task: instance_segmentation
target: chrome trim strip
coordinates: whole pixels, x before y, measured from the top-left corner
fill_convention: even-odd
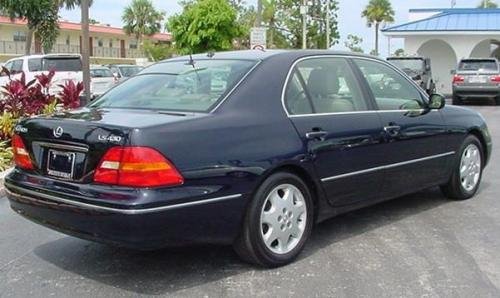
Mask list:
[[[327,58],[359,59],[368,60],[380,63],[387,66],[391,68],[401,75],[420,92],[425,99],[425,93],[420,86],[417,85],[413,80],[409,80],[406,74],[396,67],[390,63],[386,61],[372,58],[368,57],[359,56],[344,54],[326,54],[324,55],[320,55],[308,56],[300,58],[295,61],[290,68],[286,77],[285,82],[282,89],[281,100],[282,106],[286,114],[290,118],[300,117],[317,116],[333,115],[352,114],[361,114],[383,112],[381,113],[392,112],[406,112],[423,111],[423,109],[413,110],[378,110],[358,111],[342,112],[326,113],[310,114],[290,115],[286,107],[285,102],[285,95],[287,86],[289,82],[291,76],[295,67],[299,62],[310,59]],[[431,111],[437,111],[436,109]]]
[[[104,211],[123,214],[126,215],[135,215],[158,212],[193,206],[212,203],[241,197],[243,194],[237,194],[214,198],[190,202],[150,208],[138,209],[124,209],[102,206],[65,199],[45,194],[30,190],[27,190],[10,184],[6,184],[6,190],[7,194],[17,197],[20,197],[32,201],[40,202],[42,204],[55,204],[54,202],[60,203],[66,204],[82,208],[100,211]],[[9,188],[16,189],[28,194],[50,200],[52,202],[44,201],[28,196],[12,192]]]
[[[348,173],[337,175],[335,176],[322,178],[321,181],[324,182],[336,180],[348,177],[362,174],[369,173],[381,170],[393,168],[414,163],[420,162],[433,159],[447,156],[455,154],[455,151],[451,151],[445,153],[429,156],[417,159],[410,160],[402,162],[386,165],[367,169]]]
[[[62,149],[74,151],[83,152],[85,153],[88,152],[88,148],[80,146],[70,145],[56,143],[44,142],[34,141],[33,144],[35,144],[39,145],[43,147],[47,147],[57,149]]]
[[[215,107],[211,109],[210,113],[212,113],[216,111],[232,94],[254,70],[262,61],[263,60],[258,60],[256,64],[241,78],[238,82]]]

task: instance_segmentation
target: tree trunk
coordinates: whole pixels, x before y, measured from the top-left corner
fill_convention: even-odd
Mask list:
[[[375,24],[375,55],[378,56],[379,54],[379,24],[377,21]]]
[[[271,19],[268,30],[270,30],[269,35],[269,40],[268,45],[269,43],[269,48],[274,48],[274,38],[275,22],[272,20]]]
[[[81,15],[82,21],[81,19],[82,33],[82,66],[83,78],[85,97],[85,102],[82,102],[81,105],[85,105],[86,103],[90,102],[90,65],[89,61],[90,59],[90,47],[89,24],[89,0],[81,0]]]
[[[25,49],[25,55],[30,55],[31,53],[31,47],[33,39],[34,31],[33,29],[28,29],[28,32],[26,36]]]

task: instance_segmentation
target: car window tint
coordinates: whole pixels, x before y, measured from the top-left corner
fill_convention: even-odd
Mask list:
[[[417,88],[399,73],[387,65],[374,61],[362,59],[354,59],[355,63],[358,65],[374,96],[379,109],[382,110],[397,110],[420,109],[424,106],[421,95]]]
[[[360,111],[367,110],[367,104],[360,90],[361,89],[346,59],[342,58],[313,58],[299,62],[296,66],[295,71],[303,78],[303,82],[305,82],[307,94],[310,98],[315,113],[330,113]]]
[[[53,70],[57,72],[61,71],[70,72],[77,72],[82,71],[81,59],[78,57],[52,57],[48,58],[42,58],[42,70],[46,71]]]
[[[288,83],[287,88],[285,94],[285,101],[286,107],[290,115],[294,115],[309,114],[313,113],[312,107],[301,82],[299,78],[299,74],[295,71],[293,75]]]
[[[192,111],[203,112],[208,111],[218,103],[257,62],[258,61],[211,59],[213,60],[200,60],[192,62],[187,60],[159,63],[151,66],[139,74],[128,79],[114,88],[91,105],[95,107],[165,110]]]
[[[40,58],[32,58],[28,60],[28,67],[29,71],[34,72],[43,70],[42,69],[42,59]]]
[[[14,60],[12,64],[10,72],[13,74],[18,73],[23,71],[23,60]]]

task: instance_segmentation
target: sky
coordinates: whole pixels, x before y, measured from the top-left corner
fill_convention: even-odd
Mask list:
[[[374,29],[366,27],[366,21],[361,16],[361,12],[369,1],[367,0],[339,0],[339,5],[338,18],[340,37],[340,41],[338,45],[334,46],[335,49],[346,49],[343,45],[348,34],[353,34],[363,38],[363,42],[362,46],[366,52],[370,52],[374,47],[375,42]],[[122,27],[121,16],[124,8],[130,4],[131,0],[95,0],[93,5],[90,9],[90,17],[103,23],[118,27]],[[405,23],[408,19],[408,10],[412,8],[449,8],[453,0],[392,0],[392,5],[395,12],[395,24]],[[169,16],[180,12],[181,8],[178,4],[178,0],[152,0],[156,8],[165,12]],[[80,22],[80,14],[79,10],[73,10],[71,11],[62,11],[61,17],[66,20]],[[481,0],[456,0],[456,7],[475,7]],[[388,50],[388,41],[386,37],[381,36],[380,45],[380,53],[387,56]],[[401,39],[391,39],[391,52],[403,47],[403,43]],[[247,5],[255,5],[256,0],[246,0]]]

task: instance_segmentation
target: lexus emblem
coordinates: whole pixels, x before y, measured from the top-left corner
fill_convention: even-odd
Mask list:
[[[53,133],[54,137],[59,138],[63,135],[63,131],[64,132],[62,127],[59,126],[53,130]]]

